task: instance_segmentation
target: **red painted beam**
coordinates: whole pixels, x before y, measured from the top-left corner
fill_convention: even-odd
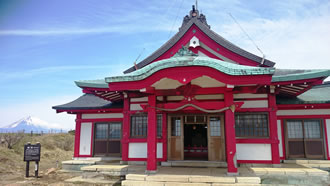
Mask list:
[[[155,95],[151,95],[149,96],[148,97],[148,103],[151,107],[148,108],[148,127],[147,132],[148,130],[147,141],[147,171],[150,172],[155,172],[157,169],[157,122],[156,109],[154,108],[156,105],[156,97]]]

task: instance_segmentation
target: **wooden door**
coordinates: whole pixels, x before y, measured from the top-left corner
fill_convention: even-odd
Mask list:
[[[168,123],[168,154],[169,160],[182,160],[184,159],[184,155],[183,138],[184,140],[183,131],[183,117],[181,116],[169,116]]]
[[[323,159],[324,157],[324,152],[323,137],[322,122],[319,120],[304,120],[303,122],[304,132],[304,136],[305,154],[306,158],[313,159]]]
[[[285,130],[286,128],[286,157],[290,159],[291,158],[298,158],[319,159],[324,159],[324,154],[323,135],[322,124],[320,120],[287,120]]]
[[[109,123],[97,123],[95,124],[94,133],[94,149],[93,151],[95,156],[101,156],[120,157],[121,155],[121,143],[122,127],[121,123],[117,122],[113,122]]]
[[[223,116],[209,116],[208,119],[208,160],[211,161],[225,161],[225,147],[224,128],[224,121]]]

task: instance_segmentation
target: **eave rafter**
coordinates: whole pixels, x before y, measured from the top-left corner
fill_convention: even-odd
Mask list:
[[[97,88],[83,87],[83,93],[89,93],[99,97],[105,100],[114,102],[119,101],[123,99],[122,93],[117,91],[109,91],[109,89],[103,88]]]

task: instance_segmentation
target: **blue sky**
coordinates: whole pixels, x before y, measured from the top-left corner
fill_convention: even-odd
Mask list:
[[[49,1],[39,0],[0,0],[0,102],[2,106],[0,110],[1,116],[0,126],[9,124],[27,115],[33,115],[47,121],[60,124],[65,128],[73,128],[74,118],[66,114],[57,114],[51,109],[52,105],[65,103],[81,95],[81,89],[74,85],[74,80],[105,78],[105,76],[118,75],[133,64],[138,55],[142,52],[139,61],[146,57],[159,47],[177,32],[183,18],[191,9],[194,0],[150,1],[122,1],[100,0],[96,1],[64,0]],[[277,68],[290,68],[315,69],[326,68],[330,69],[330,1],[310,0],[273,1],[253,0],[249,1],[237,0],[226,1],[222,0],[204,0],[198,2],[199,10],[206,15],[207,20],[213,30],[235,44],[255,54],[260,55],[253,45],[230,17],[228,13],[232,14],[250,35],[266,55],[268,59],[275,61]]]

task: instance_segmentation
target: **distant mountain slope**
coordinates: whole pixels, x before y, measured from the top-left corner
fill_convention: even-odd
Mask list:
[[[51,132],[55,132],[66,131],[64,130],[63,130],[58,126],[51,124],[36,117],[30,116],[23,118],[11,124],[4,127],[0,128],[0,132],[23,132],[30,133],[31,131],[36,132],[42,132],[46,133]]]

